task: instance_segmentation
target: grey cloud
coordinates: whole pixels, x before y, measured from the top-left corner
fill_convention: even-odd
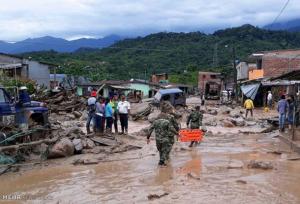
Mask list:
[[[260,26],[271,22],[278,13],[284,4],[284,0],[244,0],[240,1],[234,0],[29,0],[23,1],[19,0],[1,1],[0,14],[1,12],[0,25],[1,29],[0,39],[11,41],[18,40],[30,37],[35,37],[47,35],[69,38],[73,36],[102,36],[114,33],[132,36],[133,35],[143,35],[151,32],[166,31],[211,31],[212,29],[236,26],[247,23]],[[279,20],[285,20],[300,17],[300,5],[295,1],[290,1],[290,3]]]

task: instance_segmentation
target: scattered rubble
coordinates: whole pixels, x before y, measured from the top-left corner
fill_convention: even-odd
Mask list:
[[[272,163],[273,162],[261,161],[251,160],[249,164],[248,163],[248,168],[261,169],[266,170],[275,168],[274,167]]]
[[[46,102],[47,104],[47,106],[51,112],[59,113],[60,112],[72,112],[74,115],[74,111],[81,111],[85,109],[86,105],[86,99],[82,97],[77,96],[75,93],[75,91],[69,91],[63,90],[51,96],[47,96],[49,97],[45,100],[42,99],[44,98],[40,98],[40,101]]]
[[[98,164],[99,162],[99,160],[97,159],[90,159],[84,158],[86,159],[77,159],[73,161],[73,165],[87,165]]]
[[[223,126],[226,127],[230,128],[236,126],[229,120],[224,120],[223,122]]]
[[[247,184],[247,181],[241,180],[236,180],[237,183],[243,184]]]
[[[165,196],[169,195],[169,193],[165,192],[164,193],[156,194],[150,194],[147,196],[148,200],[153,200],[158,199]]]
[[[235,117],[237,118],[228,118],[226,119],[234,124],[234,126],[236,126],[240,127],[245,126],[245,120],[244,119],[240,117]]]
[[[191,172],[190,171],[187,175],[189,179],[190,178],[197,180],[200,180],[200,177]]]

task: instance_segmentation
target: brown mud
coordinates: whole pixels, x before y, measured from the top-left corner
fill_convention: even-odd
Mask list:
[[[10,203],[149,203],[253,203],[257,204],[262,203],[300,203],[300,161],[289,161],[285,159],[288,150],[275,138],[268,134],[221,134],[207,137],[199,146],[190,149],[187,144],[178,143],[174,146],[169,164],[165,169],[157,167],[158,156],[153,139],[148,146],[143,139],[139,142],[144,144],[143,149],[112,155],[109,160],[95,165],[75,166],[68,163],[64,165],[50,165],[16,173],[10,173],[1,176],[0,194],[0,203],[6,201],[1,199],[16,196],[18,200],[11,200]],[[269,170],[253,169],[246,167],[251,160],[272,162],[274,168]],[[285,150],[283,154],[273,154],[272,150]],[[66,159],[54,160],[59,163]],[[149,195],[154,199],[148,200]]]

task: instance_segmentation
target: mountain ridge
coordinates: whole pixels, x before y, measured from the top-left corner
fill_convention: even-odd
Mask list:
[[[118,41],[123,39],[123,37],[116,35],[110,35],[102,38],[97,39],[87,38],[82,38],[74,40],[66,40],[66,39],[49,36],[45,36],[36,38],[28,38],[24,40],[13,43],[9,43],[4,41],[0,41],[0,52],[12,54],[16,54],[28,52],[54,50],[58,52],[72,52],[82,47],[100,48],[107,47],[113,44]]]
[[[296,18],[291,20],[279,22],[272,24],[268,24],[263,27],[264,29],[273,30],[283,30],[291,32],[299,32],[300,30],[300,18]]]

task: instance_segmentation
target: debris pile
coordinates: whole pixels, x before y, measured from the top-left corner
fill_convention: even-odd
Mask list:
[[[83,98],[78,96],[72,91],[64,91],[66,90],[59,92],[49,97],[45,100],[43,101],[47,103],[47,106],[51,112],[59,113],[62,112],[71,112],[78,117],[80,113],[80,112],[77,111],[81,111],[85,109],[86,99]],[[75,111],[76,113],[73,112]]]
[[[261,169],[266,170],[275,168],[274,167],[272,163],[273,162],[265,161],[261,161],[251,160],[249,164],[248,163],[248,168]]]
[[[147,116],[151,113],[153,109],[151,105],[150,104],[151,103],[144,103],[140,103],[136,105],[135,106],[135,107],[131,109],[131,115],[133,120],[135,121],[141,119],[147,119]]]

